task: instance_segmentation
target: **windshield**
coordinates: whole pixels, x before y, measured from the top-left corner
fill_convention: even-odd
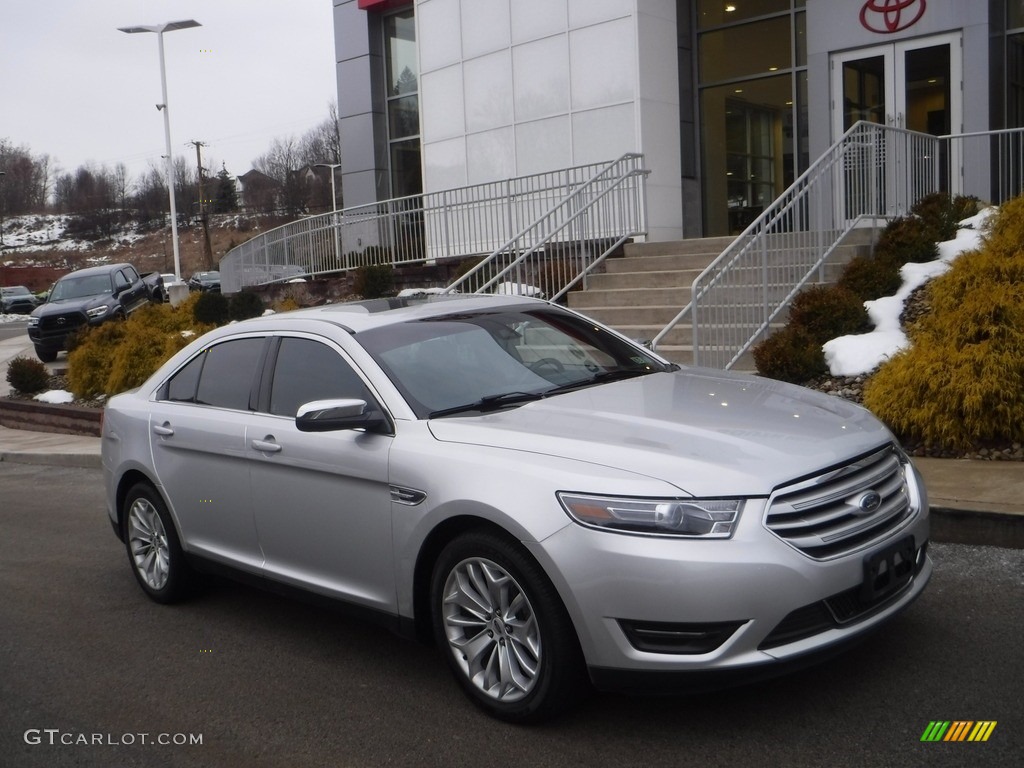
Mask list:
[[[110,276],[105,274],[64,278],[56,283],[49,297],[50,301],[55,301],[80,298],[104,294],[112,292]]]
[[[12,287],[6,287],[0,288],[0,295],[9,296],[18,296],[31,295],[27,288],[23,286],[14,286]]]
[[[646,351],[581,318],[557,308],[531,308],[461,313],[382,327],[359,334],[359,340],[394,383],[420,418],[478,412],[517,404],[559,392],[625,377],[675,369],[651,356]]]

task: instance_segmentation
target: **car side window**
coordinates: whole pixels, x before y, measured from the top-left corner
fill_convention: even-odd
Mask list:
[[[131,283],[124,270],[118,270],[114,276],[114,280],[115,288],[119,290],[130,287]]]
[[[182,368],[169,380],[160,397],[165,400],[193,403],[237,410],[251,410],[250,399],[256,374],[260,365],[265,340],[261,337],[232,340],[218,344],[203,351]]]
[[[205,358],[205,352],[194,358],[174,375],[168,382],[166,389],[166,394],[160,398],[177,402],[195,402],[196,392],[199,377]]]
[[[322,343],[308,339],[285,337],[281,341],[274,369],[269,410],[272,414],[291,417],[295,416],[300,405],[316,400],[331,399],[361,399],[370,403],[374,401],[366,386],[356,373],[337,351]]]

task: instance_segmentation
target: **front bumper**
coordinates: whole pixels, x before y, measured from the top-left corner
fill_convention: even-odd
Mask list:
[[[557,587],[574,622],[593,681],[600,688],[637,689],[720,687],[780,673],[793,666],[838,652],[907,607],[924,590],[933,569],[927,554],[928,530],[927,504],[883,541],[826,561],[808,557],[771,533],[763,524],[765,500],[749,500],[733,539],[707,541],[635,536],[591,530],[573,524],[530,548]],[[865,583],[866,560],[871,554],[912,535],[916,559],[909,580],[874,602],[850,603]]]

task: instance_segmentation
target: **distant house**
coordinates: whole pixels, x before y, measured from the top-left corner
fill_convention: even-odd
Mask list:
[[[273,178],[255,169],[253,169],[238,177],[241,187],[241,198],[245,207],[251,210],[267,213],[277,210],[280,206],[281,184]]]
[[[311,213],[330,212],[336,201],[338,209],[342,207],[342,195],[340,173],[340,168],[336,168],[335,186],[332,197],[331,176],[331,169],[323,165],[307,165],[289,173],[289,186],[301,192],[301,196],[306,210]]]

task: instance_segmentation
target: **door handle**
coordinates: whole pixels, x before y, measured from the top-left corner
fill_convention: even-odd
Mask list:
[[[280,452],[283,447],[275,442],[272,442],[273,438],[272,436],[268,436],[265,440],[258,440],[254,439],[251,444],[252,448],[261,452],[272,453]]]
[[[174,431],[172,427],[166,422],[162,425],[153,425],[152,430],[157,434],[161,436],[170,436],[174,435]]]

